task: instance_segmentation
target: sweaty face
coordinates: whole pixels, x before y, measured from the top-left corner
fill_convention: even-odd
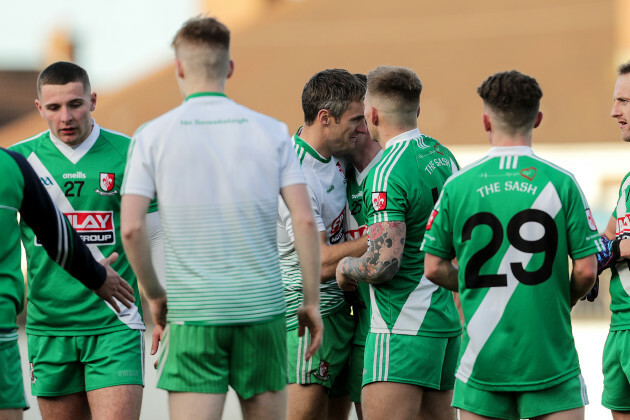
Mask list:
[[[45,119],[52,134],[58,139],[70,146],[80,145],[90,134],[92,129],[91,111],[95,110],[96,94],[84,92],[83,84],[79,81],[61,85],[46,84],[41,86],[40,96],[35,102],[41,116]]]
[[[364,108],[363,102],[353,102],[340,118],[338,122],[332,117],[328,128],[328,134],[330,149],[333,154],[345,154],[352,153],[356,147],[358,136],[367,132],[364,115],[363,116]]]
[[[630,127],[628,123],[630,122],[630,74],[625,74],[618,77],[613,96],[613,106],[611,112],[611,116],[616,119],[619,124],[621,132],[622,141],[630,142]]]

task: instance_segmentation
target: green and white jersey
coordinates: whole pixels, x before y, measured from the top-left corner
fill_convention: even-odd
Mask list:
[[[35,335],[67,336],[74,335],[93,335],[130,328],[143,330],[145,326],[142,319],[139,294],[134,274],[125,256],[120,235],[120,191],[130,139],[125,135],[104,129],[93,123],[93,129],[89,137],[76,148],[69,147],[47,131],[14,145],[10,149],[25,156],[53,200],[80,235],[97,261],[114,252],[120,253],[119,259],[111,266],[134,287],[136,303],[131,309],[120,305],[123,311],[117,314],[110,305],[75,281],[68,281],[68,274],[50,259],[31,228],[26,223],[22,223],[22,241],[26,251],[28,266],[28,290],[27,333]]]
[[[458,170],[458,165],[451,152],[434,139],[420,133],[417,128],[399,135],[389,140],[380,161],[364,180],[364,204],[367,211],[367,225],[402,220],[406,225],[406,237],[400,268],[394,278],[387,282],[377,285],[370,285],[371,311],[371,332],[442,337],[451,337],[461,334],[461,326],[452,293],[430,282],[424,275],[424,254],[420,249],[429,215],[446,179]]]
[[[346,209],[346,241],[355,240],[367,234],[366,213],[363,203],[363,193],[362,184],[365,178],[372,168],[380,161],[383,152],[381,149],[370,163],[360,172],[353,166],[349,167],[347,194],[348,205]],[[359,281],[358,288],[359,299],[365,304],[366,308],[358,312],[353,314],[358,319],[353,344],[358,345],[365,345],[366,338],[370,328],[370,308],[369,285]]]
[[[611,301],[610,308],[612,313],[610,331],[617,331],[630,329],[630,261],[624,260],[611,267],[612,277],[611,275],[610,289]],[[620,187],[618,203],[612,215],[617,220],[616,227],[616,238],[630,238],[630,173],[625,176]]]
[[[326,232],[327,244],[332,245],[344,242],[344,221],[346,205],[346,179],[342,165],[334,156],[325,159],[305,141],[296,134],[293,138],[293,145],[302,169],[305,178],[318,232]],[[287,330],[298,328],[297,311],[303,300],[302,278],[296,251],[293,244],[294,238],[290,215],[288,210],[282,199],[280,199],[278,215],[278,248],[287,309]],[[334,277],[328,281],[320,284],[320,311],[323,318],[340,310],[345,304],[343,293],[339,288]]]
[[[570,173],[536,156],[529,146],[495,147],[482,159],[470,165],[447,181],[429,222],[423,246],[424,251],[446,259],[456,256],[459,266],[458,287],[466,325],[456,377],[471,386],[490,391],[523,391],[549,388],[579,374],[580,368],[572,334],[570,315],[570,282],[568,258],[578,259],[596,253],[599,236],[587,202],[576,181]]]
[[[279,191],[286,186],[305,182],[291,145],[289,133],[285,124],[236,103],[221,93],[205,92],[191,95],[179,106],[145,125],[135,134],[122,194],[135,194],[147,197],[157,196],[164,237],[168,307],[168,321],[172,323],[199,325],[243,325],[267,321],[284,315],[285,305],[280,272],[276,231]]]

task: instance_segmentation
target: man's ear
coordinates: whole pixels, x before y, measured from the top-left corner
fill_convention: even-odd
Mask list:
[[[330,124],[331,123],[333,118],[328,109],[320,109],[318,113],[316,119],[322,126],[326,126]]]
[[[541,123],[543,117],[543,113],[539,111],[537,115],[535,123],[533,128],[537,128]]]
[[[41,102],[38,100],[40,99],[35,99],[34,103],[39,113],[42,118],[44,117],[43,108]]]
[[[370,108],[371,123],[375,126],[378,126],[379,120],[378,110],[372,106]]]
[[[230,78],[233,75],[234,71],[234,61],[231,59],[230,58],[229,65],[230,68],[226,78]]]
[[[492,129],[492,123],[491,118],[488,114],[484,113],[482,117],[484,128],[486,132],[490,132]]]
[[[183,79],[184,77],[184,70],[182,62],[178,59],[176,57],[175,61],[175,65],[176,77],[180,79]]]

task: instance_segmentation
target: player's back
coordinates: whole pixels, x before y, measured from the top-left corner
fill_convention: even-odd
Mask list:
[[[469,166],[448,181],[437,208],[447,218],[440,220],[441,227],[448,223],[459,266],[459,287],[462,305],[467,324],[457,376],[460,380],[496,390],[520,390],[544,388],[578,374],[579,366],[571,332],[568,255],[578,259],[592,254],[597,233],[585,199],[572,175],[558,167],[535,156],[529,147],[494,147],[487,157]]]
[[[233,102],[221,94],[192,95],[180,106],[145,125],[134,137],[135,144],[131,161],[139,154],[148,174],[142,186],[150,185],[145,192],[134,182],[134,189],[124,193],[139,193],[148,196],[156,192],[165,238],[169,303],[169,320],[196,321],[213,324],[245,323],[283,313],[284,305],[276,245],[276,225],[279,189],[288,182],[282,170],[290,154],[299,171],[286,126],[282,123]]]
[[[399,270],[390,281],[371,287],[374,291],[371,332],[390,332],[409,335],[438,335],[455,336],[461,332],[461,327],[451,293],[431,283],[424,275],[424,252],[419,250],[423,240],[427,221],[444,183],[451,174],[457,171],[457,165],[451,153],[436,140],[421,134],[417,129],[396,137],[389,141],[380,161],[368,175],[363,183],[364,197],[368,226],[378,223],[402,221],[407,225],[404,249]]]

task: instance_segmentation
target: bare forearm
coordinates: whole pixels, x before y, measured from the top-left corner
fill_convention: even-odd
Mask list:
[[[294,219],[294,245],[296,249],[300,263],[302,274],[302,280],[304,300],[304,305],[319,305],[320,264],[320,256],[319,241],[315,223],[296,223]]]
[[[431,281],[437,285],[452,291],[457,292],[458,290],[458,270],[454,264],[449,260],[427,253],[425,255],[425,276]]]
[[[367,251],[367,237],[365,236],[355,240],[333,245],[321,245],[321,278],[322,282],[328,281],[335,277],[336,268],[340,260],[346,257],[360,257]]]
[[[579,299],[587,294],[592,288],[597,276],[597,261],[594,255],[590,255],[590,256],[575,260],[573,263],[573,270],[571,275],[570,288],[570,294],[571,306],[575,305]]]

